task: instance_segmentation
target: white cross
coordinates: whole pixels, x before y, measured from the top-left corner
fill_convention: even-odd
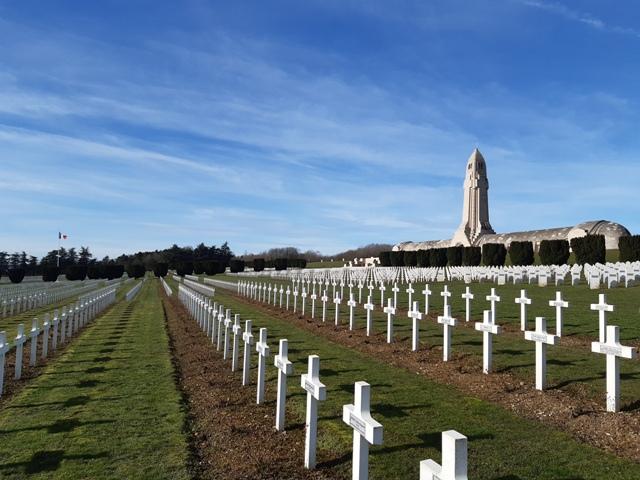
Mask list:
[[[230,317],[230,309],[227,309],[227,316],[224,322],[224,338],[223,355],[223,359],[225,360],[229,357],[230,338],[230,334],[232,325],[232,321]]]
[[[245,386],[249,384],[250,362],[251,346],[254,342],[254,338],[252,332],[252,320],[245,320],[245,330],[243,333],[242,337],[244,344],[243,360],[243,364],[242,385]]]
[[[408,293],[408,304],[409,308],[413,305],[412,295],[415,291],[412,287],[411,283],[409,283],[407,290],[406,288],[406,293]]]
[[[362,290],[363,286],[362,282],[359,282],[357,286],[358,288],[358,303],[362,303]]]
[[[37,358],[37,340],[40,333],[40,329],[39,327],[37,318],[32,319],[32,327],[30,333],[30,366],[35,366]]]
[[[422,314],[419,310],[418,303],[416,300],[413,304],[413,309],[408,312],[408,317],[412,319],[412,351],[417,351],[419,344],[419,322],[422,318]]]
[[[53,323],[52,345],[52,349],[55,351],[57,348],[58,327],[59,323],[58,311],[56,308],[54,311],[52,324]]]
[[[43,359],[47,357],[48,353],[49,332],[51,324],[50,323],[50,317],[47,312],[44,317],[43,329],[42,352],[41,356]]]
[[[448,291],[448,287],[449,286],[445,285],[443,291],[439,294],[443,297],[444,303],[443,311],[446,312],[447,310],[449,296],[450,298],[452,294]]]
[[[10,346],[6,338],[6,331],[0,331],[0,397],[3,392],[4,381],[5,363],[5,357],[10,348]]]
[[[224,318],[224,314],[223,312],[224,310],[222,305],[219,306],[219,307],[217,323],[217,336],[216,349],[219,351],[221,347],[222,343],[222,334]]]
[[[339,324],[339,306],[342,300],[336,293],[335,299],[334,297],[333,303],[335,304],[335,325],[338,326]]]
[[[349,330],[353,330],[354,326],[354,318],[353,311],[354,307],[358,304],[354,301],[353,294],[350,294],[350,298],[346,305],[348,305],[350,310],[349,325]]]
[[[285,294],[286,292],[286,309],[288,312],[289,308],[289,302],[291,291],[288,285]]]
[[[493,339],[492,335],[498,335],[501,331],[501,327],[494,323],[490,311],[486,310],[483,313],[483,322],[475,322],[475,330],[483,332],[483,373],[488,374],[492,371],[492,347]]]
[[[355,382],[355,387],[354,404],[343,405],[343,422],[350,426],[353,430],[353,445],[352,480],[368,480],[368,466],[369,444],[376,445],[381,445],[383,441],[383,426],[372,418],[370,412],[370,385],[364,381]]]
[[[374,309],[374,305],[371,300],[371,295],[369,295],[367,299],[367,303],[364,306],[367,312],[366,329],[366,336],[370,336],[372,329],[372,312]]]
[[[318,297],[314,288],[314,290],[310,297],[312,301],[312,311],[311,318],[314,319],[315,317],[315,304]]]
[[[393,316],[395,315],[396,311],[395,307],[392,306],[392,301],[389,297],[387,307],[384,307],[383,311],[387,314],[387,343],[392,343],[393,339]]]
[[[308,295],[306,290],[303,288],[301,296],[302,298],[302,315],[304,318],[305,314],[305,311],[306,299]]]
[[[279,307],[282,308],[283,298],[284,289],[282,285],[281,284],[279,291]]]
[[[451,344],[452,328],[457,325],[457,320],[451,316],[451,306],[447,305],[445,311],[445,315],[437,317],[437,322],[443,325],[443,361],[448,361],[450,357],[451,351]]]
[[[317,355],[310,355],[308,358],[308,369],[307,373],[301,375],[301,386],[307,393],[306,422],[305,445],[305,468],[314,470],[316,463],[317,425],[318,407],[318,402],[326,400],[326,386],[319,381],[320,359]]]
[[[526,306],[532,303],[531,299],[526,297],[526,290],[522,289],[520,297],[515,299],[515,303],[521,304],[520,305],[521,329],[521,331],[526,331]]]
[[[270,353],[270,348],[267,343],[267,328],[260,328],[259,337],[259,341],[256,345],[256,350],[258,353],[258,370],[257,393],[257,404],[262,404],[264,400],[265,382],[265,362]]]
[[[23,346],[26,341],[26,337],[24,334],[24,325],[19,323],[17,331],[17,335],[14,341],[16,350],[15,369],[15,379],[20,379],[21,377],[22,368]]]
[[[474,297],[474,296],[470,291],[469,287],[467,286],[465,290],[465,293],[460,296],[465,300],[465,321],[468,322],[470,321],[470,301],[475,298]]]
[[[591,310],[599,312],[599,342],[603,344],[606,340],[606,329],[607,325],[606,318],[606,312],[614,312],[614,306],[606,304],[606,298],[605,294],[599,294],[599,303],[590,305]]]
[[[420,480],[467,480],[467,437],[454,430],[442,432],[442,465],[437,464],[436,462],[430,459],[426,460],[420,462]]]
[[[424,310],[425,315],[428,315],[429,307],[429,297],[432,293],[432,292],[429,288],[428,284],[426,284],[424,290],[420,293],[424,294],[425,298],[425,312]]]
[[[391,289],[393,293],[394,299],[394,307],[397,308],[397,294],[400,290],[397,285],[397,283],[394,283],[394,285],[392,289]]]
[[[381,283],[379,288],[380,294],[381,307],[384,307],[384,291],[386,290],[386,286],[385,288],[384,283]]]
[[[322,317],[322,321],[325,322],[326,320],[326,306],[329,299],[326,293],[326,290],[324,290],[323,295],[321,298],[323,304]]]
[[[234,320],[234,324],[232,328],[233,337],[232,358],[232,365],[231,369],[233,373],[237,370],[238,362],[239,344],[242,333],[242,328],[240,324],[240,315],[236,313]]]
[[[495,323],[496,319],[496,302],[500,302],[500,298],[495,292],[495,288],[491,288],[491,295],[486,296],[486,300],[491,302],[491,310],[492,322]]]
[[[285,420],[285,409],[287,385],[287,376],[293,374],[293,366],[292,362],[288,360],[288,339],[281,339],[279,342],[279,354],[274,357],[274,364],[278,371],[277,401],[276,410],[276,422],[275,424],[276,430],[280,431],[284,430]]]
[[[606,342],[592,342],[592,352],[606,354],[606,377],[607,393],[606,397],[607,411],[611,412],[615,412],[619,411],[620,395],[620,358],[635,359],[637,354],[635,347],[622,346],[619,340],[619,326],[608,325],[606,329]]]
[[[525,331],[525,339],[527,340],[536,342],[536,352],[535,356],[536,360],[536,390],[544,390],[546,387],[546,349],[547,345],[557,345],[559,337],[558,336],[547,333],[546,319],[543,317],[536,317],[536,331]]]
[[[299,294],[297,287],[296,289],[295,287],[293,292],[294,300],[294,305],[293,312],[296,313],[297,309],[297,298]]]
[[[569,303],[563,300],[561,292],[556,292],[556,296],[555,300],[549,301],[549,306],[556,306],[556,335],[560,338],[562,335],[562,326],[563,322],[562,317],[562,308],[569,308]]]

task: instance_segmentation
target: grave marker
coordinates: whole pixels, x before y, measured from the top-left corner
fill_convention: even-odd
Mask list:
[[[475,330],[483,332],[483,374],[489,374],[492,369],[492,345],[493,339],[492,335],[496,335],[500,333],[501,327],[495,324],[492,320],[491,312],[486,309],[483,313],[483,322],[475,322]]]
[[[536,390],[544,390],[546,387],[546,353],[547,345],[557,345],[559,336],[547,333],[546,319],[543,317],[536,317],[536,331],[525,331],[525,339],[527,340],[536,342],[536,352],[535,356],[536,360]]]
[[[349,307],[349,330],[353,330],[354,326],[354,316],[353,314],[354,308],[357,304],[354,299],[352,294],[350,294],[350,300],[346,303]]]
[[[429,288],[428,283],[426,286],[425,284],[425,289],[421,292],[425,297],[425,309],[424,314],[428,316],[429,306],[429,297],[432,293],[432,292]]]
[[[526,290],[522,289],[520,297],[515,299],[515,303],[521,304],[520,305],[521,331],[526,331],[526,306],[531,304],[532,300],[526,297]]]
[[[259,337],[259,341],[256,345],[256,350],[258,353],[258,370],[257,393],[257,404],[261,404],[264,402],[265,388],[265,362],[270,353],[270,348],[267,343],[267,328],[260,328]]]
[[[422,318],[422,313],[419,311],[418,302],[414,300],[413,305],[413,309],[408,312],[408,317],[412,319],[412,351],[417,351],[419,346],[419,322]]]
[[[599,312],[599,343],[606,343],[606,329],[607,325],[606,318],[606,312],[614,312],[614,306],[606,303],[606,294],[599,294],[599,304],[591,304],[591,310]]]
[[[239,346],[240,340],[242,333],[242,328],[240,324],[240,315],[236,314],[234,318],[234,324],[232,328],[233,337],[232,358],[232,364],[231,369],[233,373],[237,370],[238,362]]]
[[[285,411],[287,384],[287,376],[293,374],[293,366],[292,362],[288,360],[288,339],[281,339],[279,342],[279,354],[274,357],[274,364],[278,371],[277,391],[276,420],[275,426],[278,431],[284,430],[285,420]]]
[[[562,299],[562,292],[556,292],[556,296],[555,300],[549,301],[549,306],[556,307],[556,335],[560,338],[562,335],[562,322],[563,324],[562,315],[562,308],[569,308],[569,303]]]
[[[491,302],[491,312],[492,322],[495,323],[496,321],[496,302],[500,302],[500,298],[495,292],[495,288],[491,288],[491,294],[487,296],[486,295],[486,300]]]
[[[38,336],[40,332],[40,328],[39,327],[37,318],[32,319],[32,327],[30,331],[30,366],[35,366],[37,358],[37,350]]]
[[[374,305],[371,300],[371,295],[369,295],[367,299],[367,303],[363,306],[367,312],[366,327],[366,336],[370,336],[372,329],[372,312],[374,309]]]
[[[456,319],[451,316],[451,306],[447,305],[445,311],[445,315],[437,317],[437,322],[443,325],[443,361],[448,361],[450,357],[451,353],[451,344],[452,328],[457,325]]]
[[[15,369],[15,379],[19,379],[21,378],[24,343],[26,342],[26,337],[24,334],[24,325],[19,323],[17,331],[17,335],[14,342],[16,350]]]
[[[326,386],[319,381],[320,358],[316,355],[310,355],[308,358],[308,373],[301,375],[301,386],[307,393],[306,421],[305,442],[305,468],[310,469],[314,469],[316,465],[317,424],[318,402],[326,400]]]
[[[470,288],[467,286],[465,290],[465,293],[460,296],[465,300],[465,321],[468,322],[470,321],[470,302],[473,298],[474,300],[474,295],[470,292]]]
[[[387,314],[387,343],[392,343],[393,339],[393,317],[396,312],[396,308],[391,305],[392,301],[391,299],[388,299],[388,306],[384,307],[383,311]]]
[[[243,360],[242,385],[244,386],[248,385],[249,381],[250,367],[250,362],[251,346],[254,342],[254,338],[252,332],[252,320],[245,320],[245,329],[243,333],[242,338],[244,343]]]
[[[6,354],[9,350],[10,346],[6,338],[6,331],[0,331],[0,397],[3,392],[4,383],[5,365],[5,360]]]
[[[467,437],[454,430],[442,432],[442,465],[437,464],[436,462],[430,459],[426,460],[420,462],[420,480],[467,480]]]

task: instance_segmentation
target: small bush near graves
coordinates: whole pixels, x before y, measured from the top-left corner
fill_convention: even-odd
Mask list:
[[[208,262],[197,262],[193,263],[193,273],[196,275],[200,275],[204,273],[205,273],[206,267],[206,263]]]
[[[429,250],[419,250],[415,253],[417,253],[417,265],[420,267],[425,267],[425,268],[430,266],[430,259]]]
[[[67,280],[72,281],[80,281],[84,280],[87,276],[87,270],[88,270],[86,265],[71,265],[66,268],[65,272],[65,276]]]
[[[124,275],[124,266],[117,264],[107,264],[105,267],[106,278],[109,280],[120,278]]]
[[[402,251],[392,251],[391,254],[391,265],[395,267],[404,266],[404,252]]]
[[[640,260],[640,235],[632,235],[632,236],[619,237],[619,257],[621,262],[632,262]]]
[[[505,261],[507,252],[506,248],[503,244],[499,243],[487,243],[482,246],[482,263],[486,266],[504,266]]]
[[[464,247],[462,260],[463,266],[480,266],[482,259],[482,251],[481,247],[473,246]]]
[[[522,266],[526,266],[533,265],[534,261],[534,256],[533,243],[529,241],[512,241],[509,247],[509,255],[512,265]]]
[[[87,270],[87,278],[94,280],[104,278],[106,278],[106,269],[104,265],[97,263],[88,265]]]
[[[146,273],[146,269],[144,265],[136,263],[137,264],[130,264],[127,268],[126,270],[129,277],[137,279],[140,278],[144,277]]]
[[[302,258],[293,258],[287,260],[287,266],[293,268],[298,268],[302,269],[306,268],[307,263],[306,259]]]
[[[233,273],[243,272],[245,269],[245,263],[243,260],[237,259],[232,259],[230,262],[230,272]]]
[[[59,268],[56,266],[45,266],[43,269],[42,281],[47,282],[55,282],[57,279],[59,275]]]
[[[155,276],[159,278],[161,277],[165,277],[168,273],[168,264],[163,262],[157,262],[153,267],[153,271]]]
[[[539,255],[541,265],[562,265],[566,264],[570,256],[569,243],[567,240],[543,240],[540,244]]]
[[[435,267],[445,267],[447,264],[447,248],[437,248],[428,250],[429,254],[429,260],[430,266]]]
[[[606,259],[606,250],[605,237],[602,235],[588,235],[586,236],[572,239],[570,243],[571,248],[575,255],[576,263],[582,265],[586,263],[592,264],[599,263],[605,263]]]
[[[462,266],[462,262],[464,246],[453,246],[447,248],[447,260],[449,266]]]
[[[417,266],[417,252],[415,251],[404,251],[403,259],[404,263],[405,266],[409,267],[413,267]]]
[[[204,273],[207,275],[212,276],[217,274],[220,273],[220,266],[219,262],[215,261],[207,261],[203,263]]]
[[[253,268],[255,272],[257,272],[264,271],[265,267],[265,260],[262,258],[257,258],[253,260]]]
[[[276,271],[282,271],[287,269],[288,265],[288,260],[285,258],[277,258],[273,260],[273,265]]]
[[[182,277],[186,275],[192,275],[194,271],[194,266],[192,262],[182,262],[177,265],[176,270],[177,274]]]
[[[391,263],[391,251],[382,251],[384,252],[380,252],[379,256],[380,264],[381,266],[386,267],[392,266]]]

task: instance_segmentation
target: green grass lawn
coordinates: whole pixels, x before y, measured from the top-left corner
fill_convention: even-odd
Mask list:
[[[469,437],[469,477],[477,479],[517,479],[597,478],[640,479],[640,465],[616,458],[599,450],[576,442],[568,435],[538,423],[519,418],[501,408],[458,392],[454,389],[431,381],[304,331],[289,323],[244,304],[222,289],[217,289],[216,299],[242,318],[254,320],[254,336],[259,327],[267,327],[273,356],[277,353],[277,343],[280,338],[288,338],[290,358],[294,363],[295,373],[288,383],[288,426],[298,426],[304,422],[305,395],[299,386],[299,375],[306,371],[307,355],[318,354],[321,359],[321,379],[327,386],[327,399],[319,408],[319,446],[322,450],[319,460],[343,472],[350,470],[352,430],[341,422],[342,405],[353,402],[353,383],[362,379],[372,385],[372,415],[385,426],[384,446],[371,448],[370,469],[372,478],[418,478],[419,461],[428,458],[440,459],[440,434],[443,430],[456,429]],[[274,403],[276,371],[272,366],[268,371],[267,399]]]
[[[42,374],[6,404],[0,413],[0,478],[87,479],[189,479],[187,470],[188,452],[183,428],[184,420],[180,396],[175,387],[161,302],[156,290],[157,282],[149,280],[132,303],[121,301],[78,337],[61,358],[49,365]]]

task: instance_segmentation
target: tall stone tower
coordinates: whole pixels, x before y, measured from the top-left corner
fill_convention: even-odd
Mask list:
[[[468,160],[464,184],[464,200],[461,224],[455,233],[451,242],[451,246],[460,245],[469,246],[474,245],[479,236],[485,234],[491,234],[495,233],[489,222],[488,195],[488,190],[489,186],[488,181],[485,161],[482,155],[476,147],[472,153]]]

